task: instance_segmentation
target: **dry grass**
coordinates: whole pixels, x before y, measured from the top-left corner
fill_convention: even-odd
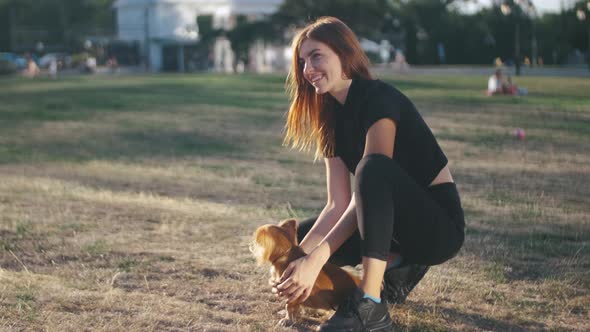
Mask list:
[[[282,93],[282,76],[223,76],[207,75],[100,78],[75,78],[59,81],[0,80],[0,271],[0,331],[266,331],[311,330],[309,323],[290,330],[276,327],[282,305],[269,293],[266,269],[256,267],[247,247],[256,226],[291,216],[304,219],[319,212],[325,198],[323,163],[312,164],[311,157],[281,148],[281,134],[286,98]],[[462,196],[468,226],[466,244],[457,258],[433,268],[404,304],[390,308],[398,331],[587,331],[590,317],[590,156],[587,145],[590,138],[590,81],[579,79],[522,79],[532,94],[524,98],[489,99],[481,96],[481,78],[459,77],[451,85],[446,77],[404,77],[393,82],[413,98],[445,149]],[[527,129],[527,140],[519,143],[510,135],[515,126]]]

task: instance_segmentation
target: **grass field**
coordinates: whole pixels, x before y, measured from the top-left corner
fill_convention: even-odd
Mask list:
[[[257,267],[247,248],[254,228],[287,217],[306,218],[320,212],[326,198],[323,162],[313,163],[312,157],[281,146],[284,115],[288,104],[281,76],[226,76],[209,74],[188,76],[76,77],[57,80],[0,79],[0,331],[289,331],[275,326],[283,305],[269,292],[267,268]],[[518,78],[518,83],[529,88],[530,96],[488,98],[483,95],[486,77],[402,77],[384,77],[413,99],[450,159],[450,167],[461,193],[467,221],[467,240],[460,254],[448,263],[434,267],[403,305],[390,307],[398,331],[588,331],[590,322],[590,80],[569,78]],[[526,129],[526,141],[516,141],[511,134],[516,126]],[[296,329],[306,331],[314,326],[302,325]]]

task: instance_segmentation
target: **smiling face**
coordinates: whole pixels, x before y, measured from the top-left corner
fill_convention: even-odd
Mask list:
[[[303,69],[303,75],[308,82],[314,87],[317,94],[323,94],[327,92],[343,103],[346,97],[346,93],[351,82],[351,80],[343,76],[342,65],[339,56],[328,46],[321,42],[308,38],[302,42],[299,52],[299,60]]]

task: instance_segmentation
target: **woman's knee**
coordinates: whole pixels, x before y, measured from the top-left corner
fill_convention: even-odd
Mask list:
[[[428,265],[437,265],[445,262],[451,259],[456,256],[459,252],[463,244],[464,240],[464,232],[459,230],[450,230],[447,232],[448,236],[440,236],[440,238],[435,241],[438,245],[434,246],[429,259],[427,262]],[[445,233],[441,231],[440,233]]]
[[[372,186],[375,182],[377,183],[385,181],[388,177],[395,176],[395,172],[397,163],[387,156],[382,154],[371,154],[364,157],[358,164],[355,171],[355,177],[358,187],[367,186]]]

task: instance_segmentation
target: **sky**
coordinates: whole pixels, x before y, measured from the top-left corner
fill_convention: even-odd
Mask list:
[[[541,14],[549,12],[559,12],[561,7],[561,2],[563,2],[566,7],[573,1],[571,0],[533,0],[534,5],[536,6],[538,10]],[[479,3],[480,4],[473,8],[469,8],[467,11],[473,10],[482,6],[490,6],[493,0],[478,0]]]

